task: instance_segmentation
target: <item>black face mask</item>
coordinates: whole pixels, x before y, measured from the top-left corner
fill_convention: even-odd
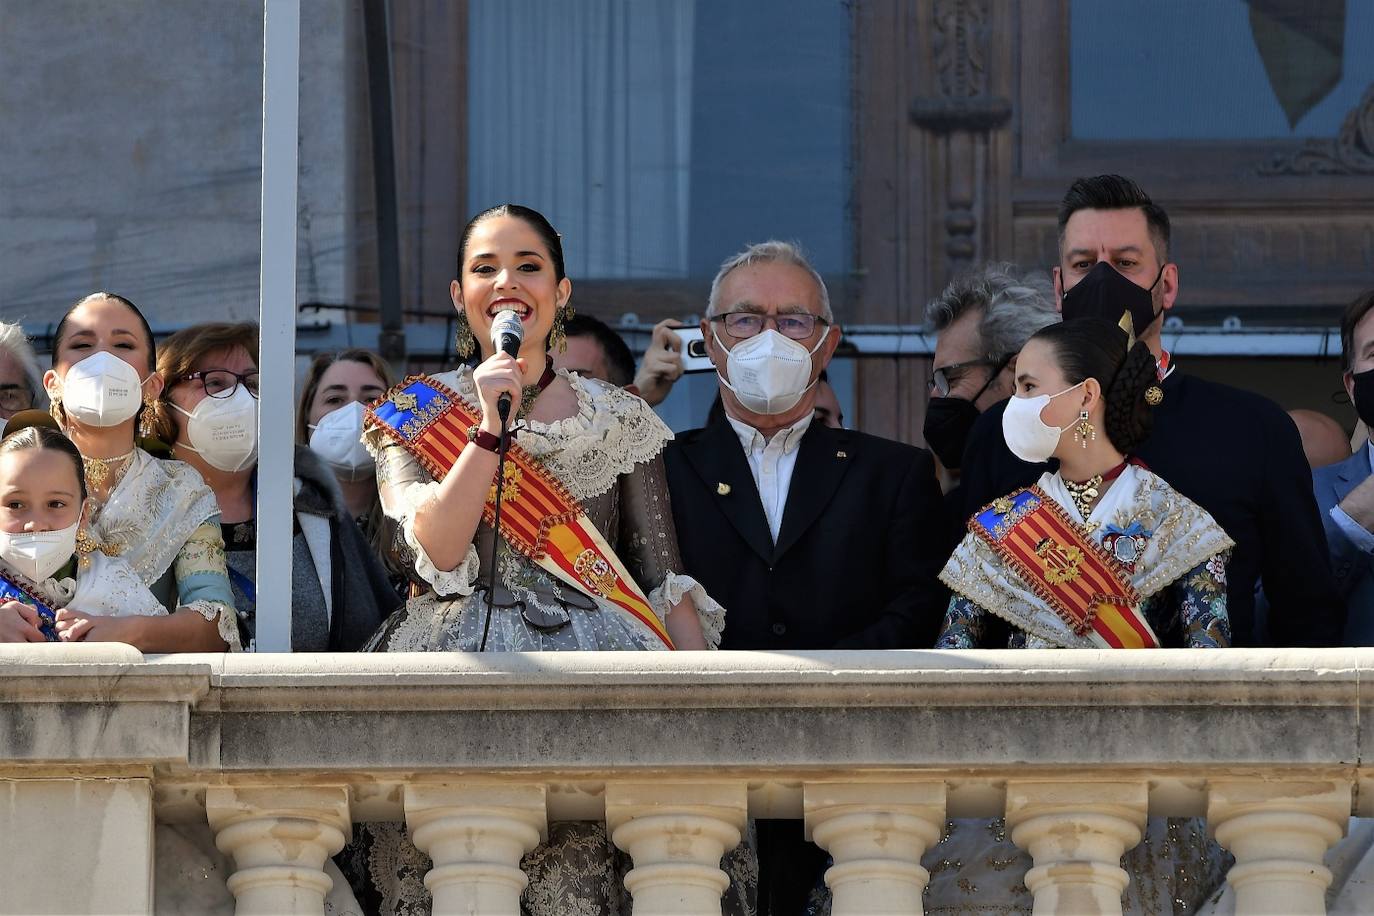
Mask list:
[[[1009,356],[992,367],[993,371],[986,382],[971,399],[950,396],[929,398],[923,428],[923,436],[943,467],[949,470],[956,470],[960,468],[969,435],[980,413],[975,403],[995,380],[1010,361]]]
[[[923,429],[926,442],[944,467],[951,470],[959,469],[969,435],[980,413],[972,401],[957,397],[931,397],[927,406]]]
[[[1353,388],[1353,402],[1358,416],[1368,426],[1374,429],[1374,369],[1352,374]]]
[[[1149,288],[1141,288],[1104,261],[1100,261],[1076,285],[1064,292],[1062,299],[1062,320],[1089,317],[1099,317],[1118,323],[1125,311],[1131,315],[1134,334],[1139,337],[1159,316],[1153,304],[1152,291],[1162,275],[1163,265]]]

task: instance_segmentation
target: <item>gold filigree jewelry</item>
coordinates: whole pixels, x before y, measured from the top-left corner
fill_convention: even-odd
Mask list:
[[[548,339],[548,352],[566,352],[566,341],[565,322],[574,316],[573,306],[565,304],[556,310],[553,324]]]
[[[1083,519],[1088,519],[1094,502],[1100,494],[1100,488],[1104,480],[1103,475],[1099,474],[1094,476],[1086,481],[1080,483],[1061,478],[1065,487]]]
[[[50,401],[49,413],[60,428],[64,426],[64,419],[62,407],[62,402],[60,397],[53,397]]]
[[[135,450],[131,450],[128,454],[112,458],[83,458],[87,483],[94,488],[103,489],[108,480],[112,489],[117,482],[117,478],[121,476]]]
[[[457,354],[461,359],[466,360],[472,356],[476,348],[476,341],[465,313],[459,312],[455,323],[456,327],[455,338],[455,349]]]
[[[1159,386],[1150,386],[1146,391],[1144,396],[1147,404],[1152,407],[1158,406],[1162,401],[1164,396],[1162,390]]]
[[[138,426],[139,434],[140,438],[147,439],[151,438],[154,434],[154,420],[155,400],[150,396],[145,395],[143,406]]]
[[[1074,439],[1079,443],[1082,448],[1086,449],[1089,440],[1097,440],[1095,427],[1088,419],[1089,416],[1087,411],[1083,409],[1074,429]]]

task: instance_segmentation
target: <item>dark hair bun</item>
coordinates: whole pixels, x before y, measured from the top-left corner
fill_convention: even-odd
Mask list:
[[[1106,433],[1114,446],[1123,453],[1132,453],[1149,437],[1153,420],[1153,409],[1147,401],[1147,390],[1159,384],[1157,363],[1152,353],[1144,343],[1136,342],[1127,353],[1115,376],[1104,392]]]

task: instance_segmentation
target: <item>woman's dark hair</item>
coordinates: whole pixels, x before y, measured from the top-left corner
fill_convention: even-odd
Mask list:
[[[486,220],[494,217],[507,216],[518,218],[527,223],[541,238],[551,257],[557,281],[562,281],[566,276],[563,251],[560,236],[545,217],[536,210],[516,204],[503,204],[483,211],[474,216],[465,227],[460,237],[457,255],[457,276],[462,276],[462,267],[470,237],[477,226]]]
[[[34,425],[25,427],[9,434],[0,441],[0,455],[8,453],[36,449],[49,450],[64,453],[72,461],[78,482],[80,496],[83,501],[88,497],[88,491],[84,463],[78,449],[67,436],[55,429],[46,426]]]
[[[145,334],[148,346],[149,359],[148,370],[153,371],[156,367],[156,345],[151,327],[140,309],[126,297],[106,291],[97,291],[82,298],[70,307],[59,322],[52,338],[51,349],[51,363],[55,366],[60,345],[65,333],[70,315],[78,308],[90,302],[107,299],[120,303],[136,316]]]
[[[1034,334],[1031,339],[1048,343],[1067,382],[1073,386],[1089,378],[1096,379],[1102,387],[1105,415],[1105,432],[1114,447],[1126,454],[1133,453],[1148,437],[1152,427],[1153,409],[1146,400],[1146,391],[1159,384],[1157,363],[1148,346],[1138,341],[1127,350],[1128,335],[1119,325],[1101,318],[1081,318],[1049,325]]]

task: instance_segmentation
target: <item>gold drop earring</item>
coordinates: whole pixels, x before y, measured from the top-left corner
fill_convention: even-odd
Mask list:
[[[1075,425],[1074,432],[1074,438],[1080,445],[1085,450],[1090,439],[1095,441],[1097,437],[1095,427],[1089,420],[1089,412],[1085,409],[1081,411],[1079,419]]]
[[[455,322],[456,327],[455,338],[455,349],[458,356],[465,361],[471,358],[475,350],[475,338],[465,312],[460,311]]]

